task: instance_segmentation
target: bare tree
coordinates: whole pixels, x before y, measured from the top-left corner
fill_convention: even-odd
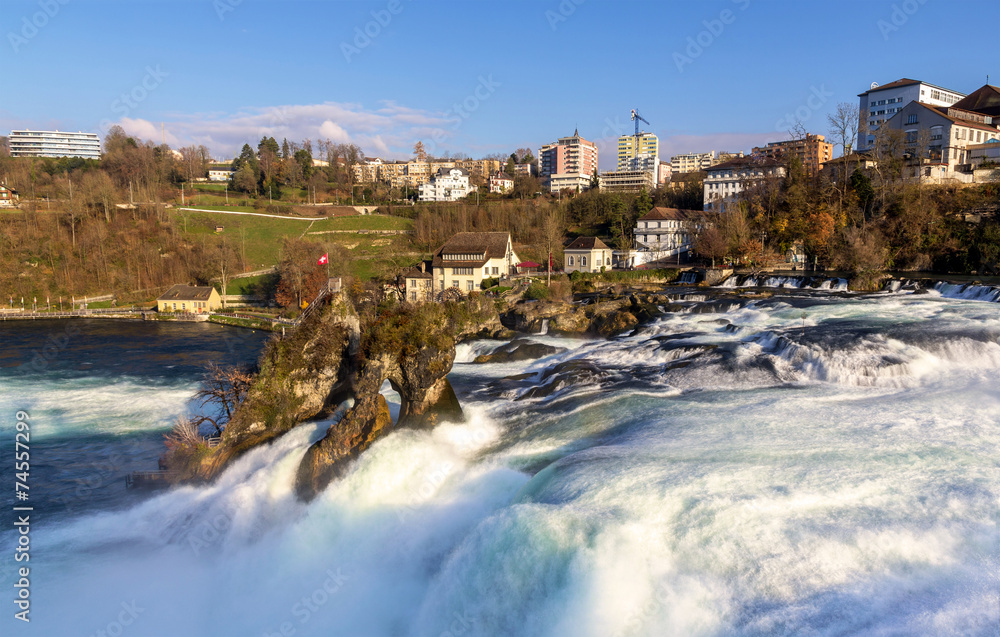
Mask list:
[[[556,248],[562,245],[565,234],[565,224],[563,210],[558,207],[553,207],[546,215],[543,222],[542,230],[547,250],[547,257],[548,261],[546,265],[547,277],[547,287],[551,282],[551,276],[552,256]]]
[[[221,367],[214,363],[209,363],[203,378],[203,386],[196,394],[196,398],[200,398],[203,406],[211,405],[219,411],[218,415],[212,416],[200,416],[193,419],[195,426],[208,422],[212,424],[217,433],[221,434],[223,426],[230,420],[237,407],[243,402],[252,384],[254,376],[248,368],[235,366],[231,367]]]
[[[827,115],[830,137],[841,146],[842,152],[843,171],[840,185],[841,207],[846,198],[849,177],[854,171],[849,169],[848,162],[856,143],[860,124],[858,103],[840,102],[837,106],[835,112]]]

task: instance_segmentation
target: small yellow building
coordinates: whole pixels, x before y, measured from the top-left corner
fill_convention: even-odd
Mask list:
[[[211,312],[221,307],[221,298],[217,290],[211,286],[202,287],[179,284],[172,287],[157,299],[157,311],[162,312],[206,313]]]
[[[612,266],[612,251],[601,239],[594,237],[579,237],[564,248],[564,269],[568,274],[575,271],[584,272],[600,272],[604,269],[610,270]]]

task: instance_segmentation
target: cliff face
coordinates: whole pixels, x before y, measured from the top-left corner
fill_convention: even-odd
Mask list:
[[[309,449],[299,468],[296,487],[301,498],[311,499],[346,468],[348,462],[395,427],[432,427],[442,420],[461,419],[462,410],[447,377],[455,358],[455,343],[463,337],[478,334],[494,336],[504,333],[492,303],[480,297],[457,303],[364,307],[360,315],[347,297],[340,297],[311,316],[288,337],[271,341],[261,359],[260,370],[248,394],[225,429],[218,447],[193,459],[190,455],[165,458],[169,467],[178,471],[179,481],[212,479],[234,458],[255,446],[269,442],[303,421],[327,415],[349,398],[355,401],[343,418]],[[394,424],[379,388],[387,380],[401,396],[399,420]]]

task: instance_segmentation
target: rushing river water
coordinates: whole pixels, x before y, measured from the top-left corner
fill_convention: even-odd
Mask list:
[[[309,505],[296,501],[292,488],[297,462],[328,423],[309,423],[237,460],[213,485],[181,488],[155,495],[37,496],[37,522],[32,528],[31,627],[16,621],[9,601],[0,623],[4,635],[262,636],[284,635],[407,636],[478,635],[996,635],[1000,617],[1000,387],[1000,305],[904,293],[849,297],[828,292],[789,292],[767,300],[690,300],[686,308],[612,341],[531,337],[566,350],[529,363],[475,364],[471,360],[499,343],[480,341],[461,345],[451,378],[469,418],[428,431],[398,431],[378,442]],[[194,334],[201,341],[139,355],[133,369],[100,368],[119,357],[96,357],[84,368],[76,352],[102,350],[85,331],[63,349],[72,362],[24,372],[5,346],[21,338],[19,358],[43,346],[48,333],[24,334],[0,324],[0,429],[7,458],[17,408],[31,412],[35,461],[52,466],[45,482],[58,489],[67,458],[99,465],[138,437],[137,457],[155,463],[153,441],[191,404],[201,351],[229,352],[218,331]],[[0,562],[9,591],[15,535],[5,529]],[[136,340],[164,339],[161,326],[126,326]],[[252,340],[238,351],[255,355],[261,343]]]

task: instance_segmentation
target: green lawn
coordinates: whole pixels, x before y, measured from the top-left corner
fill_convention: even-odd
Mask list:
[[[307,232],[330,230],[407,230],[412,228],[412,221],[404,218],[376,215],[340,217],[310,221],[297,218],[282,219],[257,215],[229,215],[211,211],[191,211],[173,210],[173,214],[180,229],[190,241],[225,242],[236,250],[237,254],[245,253],[248,270],[257,270],[275,265],[280,258],[280,248],[285,237],[303,237],[318,244],[317,255],[322,254],[323,246],[342,245],[350,252],[355,263],[358,275],[366,279],[379,270],[376,261],[397,260],[402,264],[417,260],[419,256],[407,256],[412,249],[409,235],[391,235],[344,233],[311,235]],[[229,285],[229,294],[240,294],[253,279],[235,279]],[[215,233],[217,224],[224,227],[223,233]]]
[[[250,277],[242,277],[238,279],[234,279],[230,281],[227,287],[226,294],[233,295],[241,295],[250,294],[255,286],[265,278],[275,276],[272,274],[266,274]]]

